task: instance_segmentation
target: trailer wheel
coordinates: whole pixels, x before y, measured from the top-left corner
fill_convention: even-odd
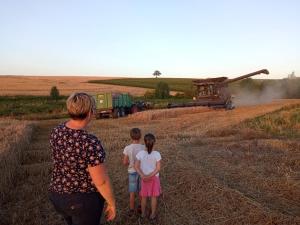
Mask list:
[[[123,107],[121,108],[120,109],[120,117],[124,117],[125,115],[125,111]]]
[[[131,108],[127,107],[125,107],[124,112],[125,110],[125,115],[127,115],[131,113]]]
[[[119,109],[118,108],[114,108],[116,109],[113,109],[112,117],[114,118],[118,118],[120,115]]]
[[[101,114],[100,113],[96,113],[95,118],[97,119],[101,119]]]

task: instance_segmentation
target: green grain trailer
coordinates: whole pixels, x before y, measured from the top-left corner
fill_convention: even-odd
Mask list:
[[[125,93],[119,94],[121,93],[99,93],[94,96],[94,97],[96,101],[96,106],[97,112],[96,117],[99,118],[110,117],[115,118],[122,117],[131,113],[135,107],[135,105],[133,104],[131,96],[129,94]]]

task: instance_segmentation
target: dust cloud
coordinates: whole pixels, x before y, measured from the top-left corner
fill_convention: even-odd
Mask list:
[[[237,106],[242,106],[253,105],[264,104],[269,103],[276,99],[281,99],[285,97],[285,93],[283,89],[278,85],[268,85],[267,87],[266,85],[262,91],[252,91],[248,89],[240,89],[233,97],[233,103]]]

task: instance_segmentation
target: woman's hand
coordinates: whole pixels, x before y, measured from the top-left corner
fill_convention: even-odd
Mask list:
[[[115,200],[110,180],[107,173],[104,163],[102,163],[98,165],[93,167],[87,167],[93,182],[97,189],[99,193],[103,196],[107,203],[107,206],[105,210],[106,216],[108,221],[112,220],[114,219],[116,215],[116,211]]]
[[[116,209],[115,205],[107,204],[107,206],[105,210],[106,217],[107,221],[112,221],[116,216]]]

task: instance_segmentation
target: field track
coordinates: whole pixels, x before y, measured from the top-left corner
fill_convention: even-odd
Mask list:
[[[157,148],[161,151],[163,159],[161,177],[163,189],[163,195],[160,199],[159,206],[159,219],[156,224],[220,224],[224,225],[241,224],[300,224],[300,198],[299,177],[294,174],[288,174],[288,169],[300,169],[296,162],[300,159],[299,140],[290,140],[284,141],[250,136],[241,131],[239,136],[221,136],[213,137],[208,135],[222,129],[231,129],[232,125],[238,124],[243,120],[270,112],[292,103],[300,103],[296,100],[290,101],[278,102],[266,105],[239,108],[232,111],[214,110],[206,110],[192,114],[179,114],[175,117],[149,120],[142,120],[140,115],[137,119],[132,117],[115,120],[97,120],[89,129],[101,139],[107,152],[107,164],[112,180],[118,204],[118,217],[113,224],[127,225],[132,224],[141,224],[137,218],[128,218],[126,214],[128,209],[127,204],[126,168],[121,166],[122,149],[129,143],[129,130],[133,127],[140,127],[144,133],[153,132],[157,138]],[[39,121],[35,131],[31,147],[25,152],[22,162],[22,169],[19,173],[16,187],[10,194],[10,201],[5,206],[6,224],[58,225],[63,223],[54,211],[47,198],[47,189],[51,165],[48,147],[49,131],[61,121],[57,120],[48,121]]]
[[[51,165],[50,156],[48,149],[49,131],[52,127],[52,123],[43,122],[38,124],[34,132],[31,146],[25,150],[21,164],[22,164],[21,169],[18,174],[18,180],[15,189],[10,193],[8,202],[4,209],[12,210],[13,214],[4,210],[3,215],[7,214],[11,217],[6,219],[6,224],[45,224],[45,220],[47,220],[52,211],[49,207],[47,196],[47,186],[49,182],[49,173]]]

